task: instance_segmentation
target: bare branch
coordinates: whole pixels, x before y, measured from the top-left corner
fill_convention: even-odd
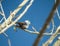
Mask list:
[[[60,17],[58,9],[56,7],[56,12],[59,19],[60,19]],[[56,0],[55,0],[55,2],[56,4]]]
[[[4,36],[8,38],[8,46],[11,46],[11,42],[7,34],[5,33],[2,34],[6,35]]]
[[[36,31],[32,31],[30,30],[25,29],[23,30],[32,34],[38,34],[40,33]]]
[[[18,11],[28,2],[28,0],[24,0],[18,7],[18,8],[13,11],[4,23],[1,24],[2,29],[3,28],[7,26],[8,26],[8,23],[9,25],[12,21],[12,20]],[[4,26],[3,27],[3,25],[4,25]]]
[[[11,46],[11,42],[9,38],[8,41],[8,45]]]
[[[57,36],[60,31],[60,26],[59,26],[54,34],[52,34],[52,35],[43,45],[43,46],[47,46],[52,43],[52,42],[56,36]]]
[[[29,33],[36,34],[40,34],[33,25],[32,27],[33,31],[26,29],[23,30],[27,32]],[[45,35],[53,35],[54,27],[54,20],[53,19],[51,20],[52,24],[52,29],[50,31],[52,32],[48,33],[46,32],[42,34]],[[58,34],[59,34],[59,33],[58,32]]]
[[[7,25],[11,23],[12,20],[15,15],[22,7],[21,8],[22,4],[24,6],[28,1],[29,0],[25,0],[17,7],[21,7],[16,9],[10,14],[10,15],[7,20],[0,25],[0,29],[1,27],[0,31],[1,30],[7,26]]]
[[[0,24],[2,22],[4,18],[3,17],[0,21]]]
[[[32,4],[33,2],[33,0],[31,0],[29,4],[22,13],[18,16],[16,20],[10,23],[10,24],[0,31],[0,33],[1,33],[5,32],[8,28],[14,25],[18,20],[22,18],[22,17],[27,11]],[[7,19],[6,23],[7,21],[7,25],[9,22],[9,18],[10,20],[14,17],[11,17],[12,15]],[[24,0],[23,4],[19,5],[21,6],[25,4],[26,2],[26,0]],[[15,16],[16,11],[16,9],[15,12],[13,12]],[[2,27],[5,23],[1,25]],[[25,3],[24,4],[24,2],[25,2]],[[18,11],[18,10],[17,9],[17,11]]]
[[[49,16],[46,21],[43,27],[40,32],[40,33],[36,39],[33,45],[34,46],[38,46],[38,44],[42,37],[44,32],[45,32],[45,31],[47,27],[47,26],[50,22],[53,17],[55,11],[60,2],[60,0],[57,0],[56,3],[55,5],[54,3],[54,5],[51,12],[50,12]]]
[[[6,22],[6,18],[2,5],[0,0],[0,5],[2,12],[2,14],[0,11],[0,13],[4,18]]]
[[[56,12],[59,19],[60,19],[60,16],[57,8],[56,7]]]

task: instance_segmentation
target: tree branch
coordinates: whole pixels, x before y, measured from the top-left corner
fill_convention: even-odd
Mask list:
[[[60,26],[59,26],[54,34],[52,34],[52,36],[42,45],[45,46],[50,46],[48,45],[52,43],[54,39],[60,31]]]
[[[14,21],[9,24],[9,22],[13,20],[11,19],[14,17],[11,17],[15,15],[16,11],[16,10],[12,13],[6,21],[8,25],[9,26],[3,26],[6,27],[0,30],[0,34],[4,32],[10,27],[14,25],[18,20],[22,18],[22,17],[27,11],[32,4],[33,2],[33,0],[31,0],[29,4],[25,9],[15,20],[16,21]],[[27,0],[23,0],[25,1],[20,5],[19,6],[19,7],[25,4],[26,2],[27,4]],[[4,22],[1,26],[4,27],[2,26],[6,24]],[[17,8],[17,12],[19,9],[21,8]],[[10,19],[10,21],[8,20]]]
[[[45,32],[45,31],[47,27],[47,26],[50,22],[53,17],[55,11],[60,2],[60,0],[57,0],[56,3],[55,5],[54,3],[54,5],[51,12],[50,12],[49,16],[46,21],[43,27],[40,32],[40,33],[36,39],[33,45],[34,46],[38,46],[38,44],[42,37],[44,32]]]

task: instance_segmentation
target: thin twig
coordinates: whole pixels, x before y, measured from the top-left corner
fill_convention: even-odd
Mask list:
[[[11,46],[11,42],[7,34],[5,32],[3,33],[6,38],[8,38],[8,46]]]
[[[56,7],[56,12],[59,19],[60,19],[59,12],[57,8]],[[56,0],[55,0],[55,4],[56,2]]]
[[[4,18],[6,22],[6,18],[2,5],[0,0],[0,7],[2,11],[2,14],[1,14]]]
[[[2,22],[4,18],[3,17],[0,21],[0,24]]]

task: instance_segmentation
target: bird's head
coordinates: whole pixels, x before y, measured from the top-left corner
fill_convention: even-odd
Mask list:
[[[30,21],[29,20],[25,20],[25,23],[28,25],[30,25]]]

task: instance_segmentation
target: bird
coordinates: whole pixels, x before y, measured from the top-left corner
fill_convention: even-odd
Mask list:
[[[18,28],[22,29],[23,30],[28,28],[30,24],[30,21],[29,20],[25,20],[25,22],[16,22],[16,23],[15,27]]]

